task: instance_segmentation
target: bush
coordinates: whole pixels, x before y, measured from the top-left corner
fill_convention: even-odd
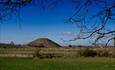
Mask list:
[[[87,49],[84,50],[80,50],[79,53],[80,57],[93,57],[97,56],[97,52],[93,50],[91,50],[87,48]]]
[[[40,58],[40,49],[36,49],[33,55],[33,59],[34,57],[35,59]]]
[[[110,51],[102,50],[101,51],[97,51],[97,56],[102,57],[108,57],[110,55],[109,52]]]

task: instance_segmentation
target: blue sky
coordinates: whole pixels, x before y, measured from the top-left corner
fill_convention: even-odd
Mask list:
[[[67,19],[67,18],[71,16],[74,11],[73,5],[69,6],[67,4],[65,5],[61,5],[61,8],[60,6],[55,8],[51,9],[44,10],[39,8],[34,5],[33,5],[26,7],[21,8],[20,13],[21,20],[20,18],[19,20],[19,16],[15,17],[11,16],[6,19],[2,21],[0,21],[4,23],[0,24],[1,28],[0,35],[0,41],[4,43],[10,43],[12,40],[14,43],[21,44],[25,44],[35,39],[40,38],[48,38],[53,40],[59,43],[63,43],[61,39],[63,38],[64,39],[68,39],[68,40],[70,39],[69,36],[64,36],[59,33],[66,32],[76,32],[76,28],[75,25],[64,23]],[[68,9],[69,8],[69,11]]]
[[[17,44],[27,44],[29,42],[38,38],[48,38],[54,41],[55,41],[60,44],[88,44],[90,43],[86,40],[82,40],[71,42],[63,42],[62,39],[67,40],[71,39],[75,36],[62,35],[61,33],[65,33],[65,34],[70,32],[75,33],[79,32],[78,31],[77,27],[73,24],[70,24],[64,23],[75,11],[74,5],[68,2],[61,4],[55,8],[49,9],[44,9],[46,10],[40,9],[40,7],[36,5],[32,5],[21,8],[20,13],[20,18],[19,20],[19,16],[15,17],[11,16],[6,19],[2,21],[1,20],[2,24],[0,24],[0,42],[5,43],[10,43],[12,41]]]

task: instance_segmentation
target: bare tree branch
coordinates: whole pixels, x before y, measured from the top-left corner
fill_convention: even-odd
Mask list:
[[[81,11],[85,11],[84,7],[87,8],[90,6],[86,4],[91,3],[90,5],[92,5],[97,4],[97,5],[101,3],[100,9],[102,5],[103,6],[101,10],[102,11],[100,11],[96,13],[93,13],[95,14],[91,16],[96,16],[91,18],[95,18],[98,19],[96,18],[100,19],[101,22],[99,23],[100,22],[96,23],[99,25],[96,27],[92,28],[91,27],[89,32],[89,28],[87,32],[86,30],[88,29],[86,29],[85,29],[81,31],[80,33],[83,34],[87,34],[87,36],[80,35],[82,36],[80,37],[77,38],[77,37],[72,40],[69,41],[73,41],[81,39],[87,39],[94,36],[94,35],[98,35],[98,36],[94,38],[96,38],[94,42],[95,45],[100,39],[102,39],[107,36],[111,34],[113,37],[113,38],[110,38],[107,43],[111,40],[113,40],[113,39],[115,36],[115,28],[114,30],[115,26],[114,24],[115,19],[115,15],[113,14],[115,11],[115,10],[112,9],[115,9],[115,3],[108,4],[107,1],[108,0],[92,0],[94,1],[90,0],[86,0],[82,5],[81,4],[79,8],[77,8],[77,11],[72,15],[73,16],[69,18],[69,22],[72,23],[70,22],[74,23],[79,24],[84,20],[80,20],[74,17],[80,17],[77,15],[79,15]],[[108,31],[106,29],[109,24],[110,24],[110,21],[114,23],[112,23],[111,24],[113,24],[114,28],[112,30]],[[86,26],[88,26],[87,23],[88,22],[85,22]],[[83,29],[83,27],[81,24],[81,29]],[[85,15],[83,14],[82,14],[83,16]],[[87,18],[89,17],[88,15]],[[84,19],[86,18],[85,16]],[[84,32],[84,30],[86,31]],[[80,23],[77,23],[78,22]]]

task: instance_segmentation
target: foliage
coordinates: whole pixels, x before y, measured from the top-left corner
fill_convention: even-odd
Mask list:
[[[36,49],[33,55],[33,58],[37,59],[40,58],[40,49]]]
[[[84,50],[79,50],[79,52],[78,52],[81,57],[96,57],[97,56],[97,52],[93,50],[87,48]]]

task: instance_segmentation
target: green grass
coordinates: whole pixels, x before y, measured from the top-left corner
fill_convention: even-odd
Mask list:
[[[70,59],[22,59],[16,58],[18,59],[14,58],[0,58],[0,70],[115,70],[115,59],[103,58],[86,58]]]

